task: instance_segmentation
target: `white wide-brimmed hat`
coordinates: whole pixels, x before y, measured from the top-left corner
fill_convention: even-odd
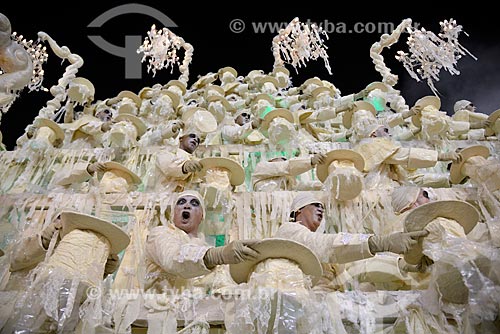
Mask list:
[[[49,128],[53,131],[55,135],[55,139],[58,139],[62,141],[64,140],[65,136],[64,130],[57,123],[52,120],[47,118],[37,117],[34,121],[33,125],[38,128],[44,127],[48,127]]]
[[[238,75],[238,74],[236,70],[232,67],[228,66],[226,67],[222,67],[224,68],[219,69],[218,73],[219,75],[219,79],[223,77],[223,75],[225,72],[229,72],[233,74],[236,78]]]
[[[500,108],[489,115],[488,119],[491,123],[491,125],[489,127],[485,128],[485,136],[491,136],[495,135],[495,126],[497,121],[500,116]]]
[[[205,99],[209,97],[209,96],[218,95],[224,97],[225,95],[225,90],[221,86],[217,85],[210,84],[204,88],[204,97]],[[212,93],[215,92],[216,94]]]
[[[324,164],[318,164],[316,168],[316,173],[318,178],[321,182],[325,182],[328,176],[329,165],[334,161],[347,160],[352,161],[355,168],[361,172],[364,170],[365,162],[363,157],[358,153],[352,150],[348,149],[337,149],[331,151],[326,154],[326,158]]]
[[[93,99],[95,92],[95,88],[91,81],[85,78],[81,77],[76,77],[70,81],[69,86],[67,93],[70,99],[79,103],[87,102],[84,98],[89,98]]]
[[[140,108],[142,103],[142,99],[136,94],[131,91],[127,90],[123,90],[125,91],[121,91],[116,97],[108,102],[115,103],[114,100],[118,100],[117,101],[121,100],[126,97],[130,99],[136,104],[137,108]]]
[[[228,170],[230,175],[230,183],[235,186],[241,185],[245,179],[245,173],[243,167],[236,161],[230,158],[220,157],[209,157],[198,160],[202,165],[202,170],[197,174],[201,177],[205,176],[209,169],[218,168],[222,168]]]
[[[117,254],[129,245],[130,239],[128,235],[118,226],[110,222],[94,216],[72,211],[63,211],[61,214],[61,221],[62,225],[61,234],[61,239],[70,232],[76,229],[83,230],[89,230],[97,232],[107,238],[110,244],[110,254]]]
[[[284,118],[285,119],[289,122],[293,124],[294,124],[294,119],[293,115],[288,109],[282,108],[276,108],[265,114],[260,128],[264,131],[266,131],[269,127],[272,120],[278,117]]]
[[[257,81],[260,83],[258,84],[263,85],[268,82],[273,84],[276,88],[279,88],[279,83],[277,79],[275,77],[267,75],[265,75]]]
[[[166,84],[164,85],[162,89],[164,89],[168,90],[169,87],[174,86],[178,87],[182,92],[183,96],[186,93],[187,89],[187,85],[183,82],[179,80],[171,80]]]
[[[475,146],[470,146],[464,149],[459,152],[462,156],[461,161],[457,163],[453,162],[450,169],[450,182],[453,184],[459,184],[468,176],[463,173],[462,168],[465,162],[470,158],[476,156],[483,156],[481,157],[486,158],[491,154],[488,148],[484,146],[480,145],[473,145]]]
[[[387,92],[388,90],[387,84],[383,83],[384,82],[374,81],[376,82],[372,82],[365,87],[365,89],[369,92],[371,92],[373,90],[378,89],[384,92]]]
[[[314,77],[306,80],[305,79],[304,83],[299,87],[303,90],[307,88],[307,86],[311,85],[313,84],[321,87],[325,85],[324,84],[321,79],[317,78],[319,77]]]
[[[438,112],[441,107],[441,100],[437,97],[433,95],[431,96],[427,96],[423,97],[416,101],[414,106],[419,106],[423,109],[428,106],[433,106]],[[421,117],[421,113],[412,116],[412,123],[418,128],[422,127]]]
[[[131,114],[118,114],[114,119],[116,122],[127,121],[131,122],[136,128],[137,130],[137,136],[140,137],[146,132],[147,128],[146,124],[139,118]]]
[[[440,200],[442,201],[429,202],[411,210],[405,218],[403,223],[405,232],[419,231],[424,230],[426,226],[436,218],[441,217],[454,220],[463,227],[465,234],[467,234],[475,227],[479,220],[480,216],[476,208],[467,202],[456,200]],[[408,252],[404,254],[404,258],[408,264],[419,264],[423,255],[422,250],[422,242],[423,238],[419,238],[418,243],[411,248]]]
[[[178,107],[180,102],[180,98],[178,95],[171,91],[165,89],[161,89],[159,92],[159,95],[166,95],[170,98],[172,102],[172,106],[174,109]]]
[[[234,281],[239,284],[240,283],[247,282],[256,265],[261,262],[267,259],[287,259],[296,262],[305,275],[310,275],[313,285],[316,284],[323,274],[321,263],[318,258],[311,249],[302,244],[292,240],[277,238],[264,239],[251,247],[259,253],[257,258],[253,260],[241,262],[237,264],[230,264],[230,273]]]
[[[117,162],[113,161],[109,161],[104,163],[105,167],[114,173],[119,172],[123,172],[117,176],[123,176],[127,181],[129,183],[136,185],[141,183],[142,181],[140,177],[129,169],[123,165]]]
[[[182,115],[182,120],[185,124],[185,129],[184,133],[188,133],[193,130],[195,133],[205,135],[209,133],[214,132],[217,128],[218,124],[217,120],[214,115],[207,110],[203,108],[199,107],[191,107],[186,109]]]
[[[356,101],[353,108],[347,110],[343,113],[343,117],[342,121],[345,128],[350,129],[352,125],[352,120],[354,113],[360,110],[364,110],[368,111],[372,113],[375,118],[376,116],[376,110],[374,106],[370,103],[365,101]]]

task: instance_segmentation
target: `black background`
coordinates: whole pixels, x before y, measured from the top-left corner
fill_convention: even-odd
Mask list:
[[[233,66],[240,75],[246,75],[250,70],[261,69],[270,73],[274,61],[270,45],[276,32],[255,33],[251,22],[289,22],[296,16],[304,23],[309,19],[314,22],[332,22],[337,27],[342,21],[349,30],[357,22],[368,23],[393,22],[396,27],[405,17],[438,34],[440,21],[454,17],[469,35],[461,34],[458,41],[479,59],[467,56],[459,60],[457,68],[462,74],[454,75],[441,71],[440,81],[435,84],[441,95],[442,109],[449,113],[458,99],[470,99],[480,111],[488,114],[500,107],[500,49],[497,18],[494,10],[471,3],[467,6],[442,9],[421,2],[417,5],[407,2],[394,6],[382,1],[367,5],[345,1],[338,9],[335,3],[323,4],[307,1],[295,6],[282,2],[264,4],[235,2],[230,5],[218,5],[214,3],[196,4],[192,2],[162,2],[143,1],[136,2],[156,8],[178,25],[169,29],[194,47],[193,61],[190,66],[189,86],[200,76],[226,66]],[[99,28],[88,27],[89,23],[109,9],[129,2],[117,1],[94,4],[83,2],[49,3],[41,2],[31,5],[18,1],[0,5],[0,11],[10,19],[13,30],[29,39],[36,39],[39,31],[47,32],[60,46],[66,46],[85,60],[77,75],[91,79],[96,89],[95,101],[115,96],[122,90],[138,92],[143,87],[179,78],[178,68],[159,71],[154,78],[147,70],[146,62],[142,64],[142,79],[125,79],[125,59],[107,53],[88,39],[87,35],[99,35],[112,44],[123,47],[126,35],[140,35],[145,37],[152,24],[162,27],[155,19],[141,14],[128,14],[113,18]],[[345,94],[359,91],[372,81],[381,81],[381,76],[375,69],[369,54],[370,45],[380,40],[382,32],[364,33],[337,33],[333,32],[325,42],[333,75],[328,74],[322,59],[311,61],[296,71],[288,64],[294,86],[300,85],[305,79],[315,76],[332,82]],[[13,150],[16,139],[23,134],[25,128],[52,97],[48,92],[29,92],[25,88],[7,113],[3,115],[0,126],[7,149]],[[416,82],[393,57],[398,50],[408,50],[405,44],[408,34],[404,33],[397,44],[381,53],[392,72],[400,77],[395,88],[400,90],[410,106],[420,97],[433,94],[425,82]],[[69,63],[60,59],[49,50],[49,58],[44,68],[46,74],[43,87],[55,85]],[[230,22],[235,19],[244,20],[246,27],[242,33],[235,33],[230,30]]]

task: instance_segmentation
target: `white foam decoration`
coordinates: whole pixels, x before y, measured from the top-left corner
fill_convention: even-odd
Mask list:
[[[310,25],[300,22],[299,18],[295,17],[286,28],[280,30],[278,34],[273,38],[272,45],[273,55],[275,60],[274,67],[284,66],[285,63],[291,64],[297,72],[297,67],[305,67],[307,61],[322,58],[324,61],[329,74],[332,75],[331,68],[328,59],[327,48],[322,37],[323,34],[328,40],[328,36],[322,28],[314,24]]]
[[[458,60],[465,55],[469,55],[476,60],[478,59],[458,42],[458,37],[462,31],[462,26],[457,24],[455,20],[451,18],[450,20],[445,20],[439,23],[441,27],[441,32],[437,35],[423,27],[419,30],[408,26],[406,29],[409,34],[407,41],[408,47],[408,52],[398,51],[396,59],[401,62],[412,78],[419,82],[424,79],[433,92],[437,96],[438,92],[435,87],[434,83],[439,80],[439,75],[442,70],[448,71],[451,75],[459,75],[460,71],[456,68]]]
[[[398,79],[397,75],[391,73],[390,69],[385,65],[384,58],[381,54],[384,48],[388,48],[392,45],[398,42],[399,38],[401,34],[405,29],[411,25],[412,20],[408,18],[402,21],[394,30],[391,34],[383,34],[379,42],[375,42],[370,49],[370,56],[372,60],[375,65],[375,69],[382,75],[382,81],[388,85],[393,86],[397,83]]]

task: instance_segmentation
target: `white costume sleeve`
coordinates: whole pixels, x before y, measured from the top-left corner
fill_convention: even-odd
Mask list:
[[[181,149],[178,149],[176,155],[169,152],[158,154],[156,162],[156,167],[160,170],[164,177],[182,179],[187,179],[192,173],[188,173],[184,174],[182,171],[182,167],[185,162],[190,159],[192,155],[188,153]]]
[[[438,152],[434,150],[425,149],[417,148],[406,148],[400,147],[396,152],[383,161],[388,164],[402,165],[409,168],[422,168],[433,167],[437,162],[438,156]]]
[[[42,261],[44,258],[47,250],[44,249],[42,243],[41,236],[38,232],[27,237],[23,238],[17,242],[13,249],[12,256],[10,262],[10,271],[16,271],[25,269],[33,266]]]
[[[307,157],[305,158],[295,158],[285,161],[275,161],[277,162],[262,161],[258,163],[255,168],[253,175],[254,178],[259,180],[271,177],[282,176],[296,176],[308,171],[312,169],[311,158]]]
[[[253,131],[251,121],[241,126],[236,124],[232,125],[226,125],[222,127],[221,132],[223,140],[231,143],[238,143],[246,138]]]
[[[372,235],[364,234],[352,234],[348,233],[326,234],[312,232],[306,227],[298,223],[283,223],[280,227],[274,237],[289,239],[303,244],[310,248],[318,257],[321,262],[334,263],[342,264],[375,256],[369,251],[368,238]]]
[[[75,164],[73,168],[69,170],[62,169],[60,175],[56,175],[54,180],[55,184],[63,186],[84,182],[93,177],[89,174],[87,170],[88,162],[81,162]]]
[[[205,244],[200,244],[200,239],[191,238],[184,232],[172,226],[158,226],[151,230],[147,239],[146,246],[146,253],[150,260],[158,265],[161,269],[170,274],[184,278],[192,278],[207,274],[211,272],[205,265],[203,258],[206,252],[210,247]]]

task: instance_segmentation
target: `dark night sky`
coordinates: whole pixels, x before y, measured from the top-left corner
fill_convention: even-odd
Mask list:
[[[357,22],[377,24],[381,22],[392,22],[395,27],[405,18],[409,18],[435,33],[439,32],[439,21],[454,17],[469,35],[461,34],[459,42],[477,57],[477,62],[468,55],[459,61],[457,68],[462,74],[453,76],[444,71],[436,85],[441,94],[442,110],[451,111],[456,100],[465,99],[473,101],[481,112],[490,113],[500,107],[500,56],[499,31],[493,11],[475,13],[473,9],[467,8],[453,10],[425,9],[419,8],[387,12],[380,5],[370,8],[353,2],[350,9],[346,8],[329,10],[316,6],[305,8],[278,8],[284,6],[277,4],[275,8],[240,3],[239,8],[187,3],[183,9],[172,8],[167,2],[140,1],[165,15],[178,26],[168,28],[194,47],[193,61],[190,66],[190,84],[194,82],[197,76],[216,71],[223,66],[232,66],[243,76],[251,70],[260,69],[270,72],[274,61],[271,50],[271,42],[276,32],[256,32],[255,25],[267,22],[289,22],[296,16],[302,21],[329,22],[330,26],[352,28]],[[146,71],[146,64],[142,64],[142,79],[126,79],[124,58],[117,57],[101,49],[88,39],[88,35],[99,35],[112,44],[123,47],[126,35],[140,35],[144,37],[154,22],[161,29],[162,23],[144,14],[126,14],[111,19],[99,27],[87,27],[93,20],[108,10],[126,2],[104,2],[100,5],[89,5],[83,2],[67,2],[63,5],[45,4],[39,9],[27,11],[18,4],[3,5],[0,11],[10,19],[13,30],[31,39],[36,39],[38,31],[44,31],[61,45],[82,56],[85,62],[76,75],[91,79],[96,89],[95,100],[116,96],[122,90],[138,91],[143,87],[179,78],[178,68],[160,71],[154,77]],[[327,41],[329,59],[333,74],[328,73],[321,59],[308,63],[296,73],[291,65],[287,65],[292,74],[292,82],[297,86],[310,77],[316,76],[331,81],[345,94],[359,91],[372,81],[382,80],[380,74],[376,72],[369,54],[370,46],[380,39],[382,32],[375,31],[371,33],[353,33],[331,32]],[[0,126],[7,149],[13,149],[15,141],[52,96],[48,93],[23,91],[8,113],[3,115]],[[424,82],[417,83],[393,57],[398,50],[406,50],[405,42],[408,35],[403,33],[399,42],[382,53],[391,71],[399,76],[399,81],[395,88],[400,89],[408,104],[412,105],[419,97],[433,94]],[[46,75],[44,86],[48,88],[57,83],[68,64],[49,51],[49,59],[45,67]],[[245,24],[245,28],[240,34],[230,31],[230,22],[240,18]],[[199,18],[192,17],[194,11]]]

